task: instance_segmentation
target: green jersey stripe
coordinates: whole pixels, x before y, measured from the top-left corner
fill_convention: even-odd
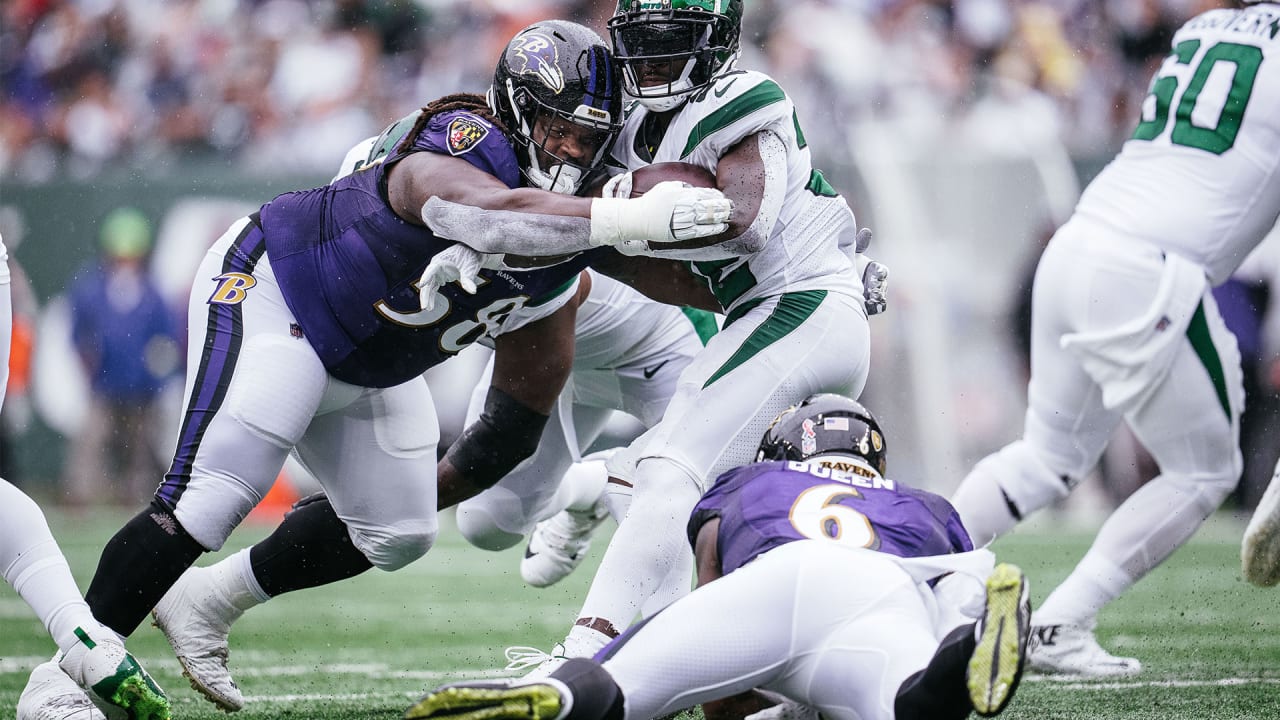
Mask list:
[[[681,158],[687,158],[702,141],[714,133],[762,108],[785,99],[784,91],[772,80],[761,83],[719,108],[697,123],[691,130]]]
[[[827,295],[826,289],[783,294],[769,317],[750,334],[734,354],[704,383],[704,389],[792,331],[810,317]]]
[[[705,346],[711,337],[718,333],[718,327],[713,313],[703,310],[685,306],[680,309],[692,324],[701,343]]]

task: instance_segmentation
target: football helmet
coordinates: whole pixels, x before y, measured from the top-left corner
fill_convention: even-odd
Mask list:
[[[569,21],[549,20],[530,25],[515,35],[506,47],[496,67],[493,82],[486,95],[489,106],[512,134],[521,171],[533,187],[569,194],[575,194],[589,176],[600,170],[622,126],[622,98],[619,69],[603,39],[589,28]]]
[[[616,57],[623,67],[624,89],[652,112],[665,112],[676,108],[691,95],[708,86],[718,76],[731,70],[738,56],[743,5],[742,0],[619,0],[615,14],[607,23]]]
[[[883,434],[877,421],[866,408],[856,401],[840,395],[824,393],[810,396],[800,403],[785,410],[771,423],[760,444],[756,461],[782,460],[805,461],[817,458],[851,459],[884,477],[886,465],[886,446]]]

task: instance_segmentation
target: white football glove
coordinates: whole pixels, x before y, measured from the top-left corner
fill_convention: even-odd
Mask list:
[[[855,255],[855,263],[857,270],[861,275],[864,292],[864,305],[868,316],[883,312],[887,306],[887,294],[889,270],[885,265],[871,259],[862,253]]]
[[[594,245],[611,245],[627,256],[641,254],[650,249],[650,244],[681,241],[716,235],[727,230],[733,203],[717,189],[691,187],[679,181],[665,181],[655,185],[641,197],[632,199],[600,198],[593,201],[591,213],[590,242]]]
[[[602,187],[602,197],[614,199],[629,199],[633,186],[633,176],[632,172],[625,172],[611,177]]]
[[[493,262],[492,258],[498,256],[488,256],[460,243],[455,244],[435,255],[424,270],[416,284],[419,289],[419,301],[423,310],[431,310],[434,306],[438,290],[450,282],[457,282],[464,291],[470,294],[475,294],[480,270]]]

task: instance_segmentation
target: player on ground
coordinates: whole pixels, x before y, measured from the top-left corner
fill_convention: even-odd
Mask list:
[[[1066,496],[1096,462],[1118,423],[1126,421],[1159,465],[1161,474],[1138,490],[1105,521],[1088,553],[1036,613],[1030,665],[1045,672],[1095,676],[1134,674],[1142,669],[1138,659],[1111,656],[1093,636],[1098,612],[1185,543],[1237,485],[1242,465],[1238,439],[1243,392],[1239,352],[1209,289],[1224,280],[1275,223],[1280,209],[1280,38],[1276,34],[1280,6],[1270,3],[1205,12],[1184,24],[1173,37],[1171,52],[1154,78],[1136,130],[1118,155],[1086,189],[1072,217],[1053,237],[1040,261],[1033,288],[1031,372],[1023,437],[980,462],[958,488],[952,501],[979,546],[1007,532],[1025,516]]]
[[[106,708],[138,720],[166,720],[171,717],[169,704],[164,692],[124,648],[120,637],[95,619],[79,591],[66,560],[52,534],[38,505],[18,488],[0,478],[0,574],[30,606],[60,649],[54,659],[37,667],[32,676],[33,685],[45,685],[49,677],[74,679],[77,687],[84,690],[57,707],[40,710],[32,706],[32,696],[24,691],[15,710],[20,720],[54,720],[72,716],[86,720],[103,720]],[[0,361],[0,405],[7,385],[11,329],[10,280],[6,248],[0,239]]]
[[[625,91],[636,99],[611,155],[627,171],[666,160],[693,163],[714,172],[717,186],[735,203],[729,230],[719,235],[638,252],[687,261],[715,295],[726,316],[724,326],[684,373],[662,422],[609,461],[611,476],[635,486],[630,511],[614,536],[573,628],[541,672],[553,666],[556,656],[590,656],[632,622],[642,608],[651,613],[654,594],[670,596],[688,591],[693,559],[682,540],[681,523],[709,483],[723,471],[750,462],[764,429],[777,413],[818,391],[857,397],[865,384],[869,362],[869,334],[863,284],[852,260],[841,249],[856,244],[857,230],[850,207],[811,165],[810,151],[791,100],[771,78],[758,72],[735,69],[743,5],[740,0],[621,0],[609,24],[615,53],[623,66]],[[622,174],[608,188],[626,198],[628,174]],[[537,655],[514,664],[541,662],[545,655]]]
[[[1029,630],[1029,592],[1024,576],[1014,565],[996,565],[989,551],[973,549],[956,513],[943,497],[906,487],[884,476],[886,446],[875,419],[859,404],[841,396],[817,395],[783,413],[762,439],[757,462],[725,472],[698,503],[688,524],[688,540],[695,546],[700,587],[609,645],[592,660],[572,659],[544,679],[463,683],[432,691],[406,712],[405,718],[450,718],[456,720],[637,720],[665,716],[684,708],[760,688],[810,706],[832,720],[889,720],[966,718],[973,709],[987,717],[1003,711],[1019,683]],[[709,704],[706,715],[724,717]]]
[[[86,598],[96,618],[121,635],[129,635],[198,556],[216,549],[269,489],[289,452],[294,451],[325,488],[327,498],[296,509],[275,536],[241,557],[261,593],[271,595],[349,577],[373,567],[394,570],[425,554],[436,534],[438,425],[423,372],[485,335],[497,334],[495,375],[481,422],[450,453],[439,477],[441,501],[452,502],[494,482],[532,451],[570,369],[573,341],[572,297],[584,258],[523,274],[509,269],[485,270],[477,289],[444,284],[439,269],[462,247],[437,236],[421,223],[427,201],[470,203],[529,230],[476,246],[482,251],[539,256],[625,242],[661,242],[723,230],[728,204],[713,191],[672,186],[634,201],[598,201],[520,187],[522,179],[560,189],[567,173],[581,176],[598,166],[616,133],[621,110],[613,59],[595,34],[580,25],[550,21],[521,30],[504,51],[503,62],[521,62],[504,91],[521,106],[518,127],[507,127],[477,95],[451,95],[427,105],[406,136],[382,161],[322,188],[281,195],[237,223],[213,246],[199,270],[190,301],[190,353],[184,415],[173,463],[153,501],[107,544]],[[231,711],[243,700],[233,688],[197,687]],[[42,692],[42,706],[79,691],[74,685]],[[306,562],[307,553],[320,553],[323,563]]]

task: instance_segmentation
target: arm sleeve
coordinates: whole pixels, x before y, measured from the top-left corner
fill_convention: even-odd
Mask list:
[[[530,256],[542,256],[586,250],[595,246],[590,242],[591,221],[585,218],[554,216],[504,210],[489,210],[432,197],[424,205],[421,212],[422,220],[436,235],[462,242],[481,253],[505,253]]]

